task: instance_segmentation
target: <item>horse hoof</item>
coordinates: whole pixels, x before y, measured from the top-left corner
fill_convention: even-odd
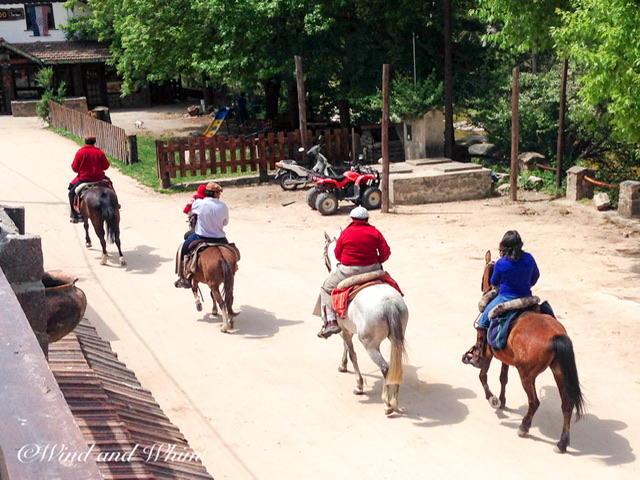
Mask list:
[[[524,430],[523,428],[519,428],[517,434],[518,432],[518,436],[522,438],[526,438],[528,435],[528,431]]]
[[[202,311],[202,304],[200,303],[196,303],[196,307],[197,311],[200,311],[198,312]]]
[[[558,445],[554,447],[554,452],[557,453],[562,454],[566,453],[566,447],[563,448]]]
[[[87,248],[91,248],[92,246],[92,244],[90,243],[85,243],[85,247]]]
[[[360,395],[364,394],[363,388],[361,387],[357,387],[353,390],[353,394],[356,395]]]
[[[224,326],[221,327],[221,332],[223,333],[227,333],[229,332],[229,328],[228,328]]]
[[[500,400],[496,396],[492,395],[488,400],[491,407],[492,407],[496,409],[500,408],[501,404]]]
[[[230,329],[233,329],[234,327],[234,322],[232,321],[230,321],[229,324]]]
[[[384,412],[386,416],[393,414],[395,410],[394,408],[389,406],[385,406]]]
[[[127,264],[127,263],[124,257],[120,257],[120,265],[122,266],[126,266]]]
[[[338,367],[338,371],[342,373],[348,372],[348,370],[346,366],[341,365]]]
[[[106,265],[107,263],[107,259],[108,259],[107,255],[103,255],[100,262],[101,265]]]

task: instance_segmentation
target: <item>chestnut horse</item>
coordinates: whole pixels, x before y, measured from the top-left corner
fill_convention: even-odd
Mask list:
[[[548,368],[551,369],[560,394],[563,417],[563,425],[560,439],[555,449],[557,453],[565,453],[570,440],[570,424],[573,411],[576,410],[576,422],[584,413],[584,400],[579,382],[572,343],[563,325],[553,316],[535,311],[524,311],[512,325],[505,349],[495,351],[487,344],[482,362],[479,377],[487,399],[494,408],[504,408],[506,400],[505,394],[509,366],[515,366],[519,373],[523,387],[528,397],[528,410],[518,430],[518,435],[524,438],[528,434],[534,415],[540,404],[536,391],[535,382],[537,376]],[[492,394],[487,383],[487,373],[493,356],[503,363],[500,376],[501,388],[499,399]],[[482,284],[483,294],[491,288],[490,280],[495,262],[491,262],[491,253],[487,252],[485,257],[486,263]]]
[[[81,193],[79,200],[79,209],[84,219],[85,239],[85,246],[89,249],[92,245],[89,235],[89,219],[91,222],[96,234],[99,238],[102,249],[101,265],[106,265],[108,257],[106,247],[105,230],[106,236],[110,243],[115,243],[118,250],[120,265],[125,266],[127,265],[121,250],[119,220],[120,222],[119,209],[119,203],[115,192],[103,183],[99,182],[86,187]]]
[[[212,315],[217,315],[219,305],[223,321],[221,330],[224,334],[235,327],[233,317],[237,315],[233,310],[233,298],[234,276],[237,269],[237,256],[232,247],[211,245],[202,250],[198,256],[195,271],[191,277],[192,289],[197,310],[202,312],[202,304],[200,299],[198,283],[202,283],[209,286],[213,303]],[[221,285],[223,288],[221,294]]]

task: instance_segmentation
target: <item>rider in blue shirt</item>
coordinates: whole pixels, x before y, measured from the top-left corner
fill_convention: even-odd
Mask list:
[[[480,361],[484,356],[484,346],[490,321],[489,314],[494,307],[502,303],[519,298],[532,296],[531,287],[537,283],[540,273],[534,257],[529,253],[522,250],[523,243],[519,234],[514,230],[505,233],[499,245],[500,259],[496,262],[490,283],[498,292],[494,299],[490,301],[482,313],[476,328],[478,333],[476,346],[472,349],[472,358],[468,362],[477,367],[481,366]]]

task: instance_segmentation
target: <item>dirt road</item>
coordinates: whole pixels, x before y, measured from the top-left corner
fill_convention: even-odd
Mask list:
[[[189,291],[173,288],[174,254],[186,225],[182,209],[190,196],[157,194],[114,170],[110,171],[122,204],[122,243],[128,267],[120,268],[112,245],[109,266],[100,266],[99,248],[85,249],[82,225],[69,224],[66,187],[72,176],[70,164],[78,145],[42,128],[37,120],[0,117],[0,204],[25,206],[27,232],[42,236],[45,269],[73,272],[89,301],[86,316],[155,397],[170,419],[178,426],[216,479],[377,479],[538,478],[637,479],[640,472],[635,450],[640,446],[640,237],[637,224],[616,224],[590,206],[533,195],[527,202],[514,204],[502,198],[398,208],[394,214],[373,213],[371,220],[385,235],[393,251],[387,269],[402,287],[411,314],[407,331],[409,358],[399,399],[405,413],[387,418],[383,413],[380,373],[357,342],[361,368],[366,379],[365,396],[352,395],[355,378],[337,371],[342,348],[338,339],[318,340],[319,320],[311,315],[319,286],[326,274],[321,257],[325,231],[333,235],[348,222],[346,204],[335,217],[323,217],[306,206],[303,192],[282,192],[278,186],[226,188],[222,197],[232,210],[227,235],[243,251],[235,289],[236,332],[222,335],[219,318],[196,311]],[[518,229],[543,273],[534,293],[550,302],[574,342],[580,379],[588,402],[588,416],[572,426],[571,446],[565,456],[552,452],[561,430],[560,401],[550,371],[540,376],[536,385],[542,401],[528,439],[515,434],[526,408],[526,397],[512,368],[506,410],[495,411],[485,401],[475,368],[461,364],[460,357],[476,338],[473,328],[485,250],[494,249],[506,229]],[[497,365],[490,372],[490,382],[498,390]],[[205,312],[212,306],[207,294]]]

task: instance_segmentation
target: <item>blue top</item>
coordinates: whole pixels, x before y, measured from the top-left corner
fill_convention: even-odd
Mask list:
[[[512,261],[506,256],[501,257],[496,263],[491,279],[491,284],[499,287],[499,293],[502,295],[512,296],[516,298],[520,298],[527,297],[532,295],[531,288],[538,281],[540,274],[536,263],[533,257],[530,253],[525,252],[522,258]]]

